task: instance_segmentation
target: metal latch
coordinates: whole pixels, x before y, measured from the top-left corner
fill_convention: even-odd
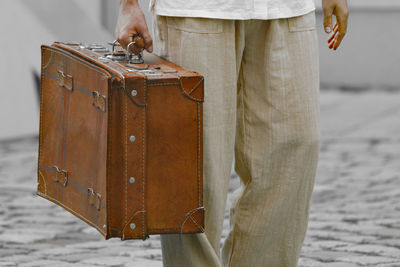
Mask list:
[[[140,64],[144,63],[143,57],[143,53],[144,46],[143,48],[144,42],[143,37],[139,34],[135,34],[137,35],[132,36],[132,40],[128,45],[126,51],[123,50],[117,40],[111,43],[112,47],[111,52],[110,54],[106,54],[105,57],[98,58],[103,62],[106,62],[105,58],[106,59],[107,59],[118,62],[124,62],[132,64]],[[130,52],[132,47],[136,47],[141,52],[135,55]]]
[[[154,70],[146,69],[142,70],[138,69],[128,69],[128,71],[133,72],[140,73],[144,74],[149,77],[161,77],[163,76],[163,72]]]
[[[60,170],[58,166],[54,165],[53,167],[55,170],[55,174],[54,181],[55,181],[59,183],[65,187],[67,186],[68,180],[68,172],[65,170]]]
[[[108,49],[102,45],[96,44],[91,44],[86,48],[94,52],[104,53],[109,52],[109,49]]]

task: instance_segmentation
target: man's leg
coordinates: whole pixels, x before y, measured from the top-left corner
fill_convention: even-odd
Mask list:
[[[154,38],[158,54],[179,65],[191,70],[196,71],[205,76],[205,92],[203,108],[203,155],[205,223],[205,234],[188,234],[184,235],[174,234],[161,236],[164,267],[210,267],[221,266],[220,259],[220,241],[229,180],[233,160],[236,122],[236,109],[237,93],[236,89],[237,63],[236,52],[242,44],[235,41],[235,22],[226,20],[165,17],[156,17]]]
[[[265,21],[259,20],[246,21],[245,26],[246,40],[239,80],[240,85],[237,121],[238,128],[235,146],[235,169],[244,183],[244,187],[235,193],[238,197],[231,210],[231,230],[224,245],[222,255],[224,266],[241,267],[292,267],[296,266],[307,227],[310,197],[313,189],[319,146],[319,81],[318,52],[314,12],[301,17]]]

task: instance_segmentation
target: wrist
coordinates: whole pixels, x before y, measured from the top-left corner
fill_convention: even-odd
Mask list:
[[[139,6],[138,1],[139,0],[120,0],[120,7],[132,7]]]

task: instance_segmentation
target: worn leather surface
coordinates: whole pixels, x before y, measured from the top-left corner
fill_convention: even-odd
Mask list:
[[[73,44],[55,43],[51,46],[42,46],[40,127],[37,194],[61,206],[97,229],[105,238],[118,237],[125,239],[144,239],[153,234],[184,233],[196,233],[204,231],[202,152],[202,104],[204,96],[203,77],[197,73],[186,70],[157,56],[145,54],[145,63],[140,65],[99,61],[105,53],[97,53]],[[162,75],[152,76],[139,72],[147,69],[156,71]]]

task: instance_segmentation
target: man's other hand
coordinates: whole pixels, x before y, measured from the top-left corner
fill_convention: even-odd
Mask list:
[[[125,50],[127,46],[132,40],[132,36],[138,33],[142,34],[145,42],[145,48],[150,54],[153,50],[152,39],[149,33],[148,29],[143,12],[140,8],[137,0],[120,0],[120,4],[118,20],[115,31],[116,39],[121,45]],[[132,51],[133,53],[138,52],[136,51]]]
[[[324,28],[326,33],[332,33],[331,37],[328,40],[329,48],[336,50],[339,46],[343,39],[347,31],[347,24],[349,13],[348,5],[347,4],[347,0],[322,0],[322,4],[324,15]],[[332,22],[332,17],[334,14],[336,17],[336,23],[333,27]]]

